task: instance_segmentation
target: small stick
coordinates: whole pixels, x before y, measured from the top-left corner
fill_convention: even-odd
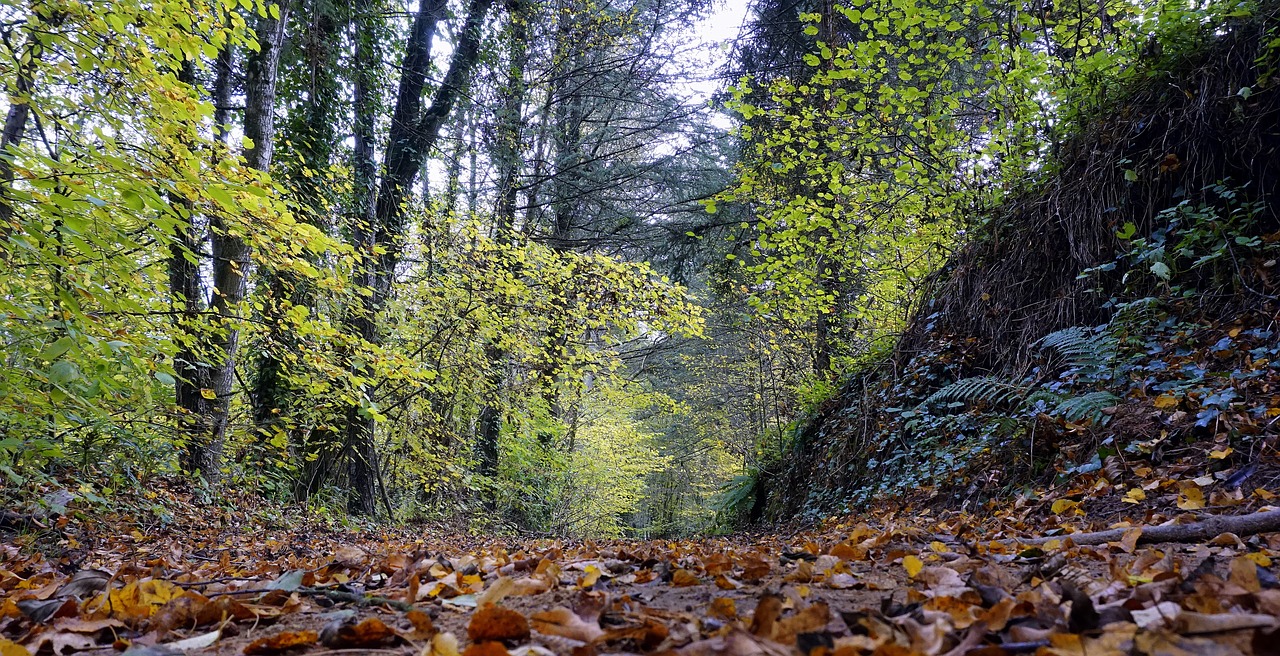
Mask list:
[[[1208,541],[1224,533],[1232,533],[1242,537],[1262,533],[1280,531],[1280,510],[1271,510],[1244,515],[1226,516],[1212,516],[1200,521],[1187,524],[1177,524],[1140,527],[1142,532],[1138,539],[1138,543],[1156,543],[1165,542],[1188,543]],[[1094,532],[1067,534],[1056,536],[1009,540],[1015,542],[1032,545],[1044,544],[1050,541],[1071,539],[1076,545],[1098,545],[1119,540],[1135,526]]]

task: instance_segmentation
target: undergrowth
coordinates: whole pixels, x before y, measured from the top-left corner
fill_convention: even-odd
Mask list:
[[[1274,273],[1280,246],[1276,207],[1268,202],[1279,190],[1270,165],[1280,101],[1267,80],[1274,69],[1273,18],[1265,17],[1225,32],[1201,47],[1158,61],[1102,116],[1061,147],[1056,164],[1033,189],[991,211],[991,216],[936,276],[893,355],[852,374],[837,396],[818,409],[818,418],[797,430],[790,449],[778,462],[734,481],[722,495],[722,512],[741,518],[814,520],[880,499],[912,495],[960,507],[1058,482],[1102,467],[1107,458],[1156,460],[1202,442],[1224,457],[1223,467],[1275,455],[1261,438],[1279,415],[1280,345],[1275,324],[1280,287]],[[1184,80],[1175,93],[1167,79]]]

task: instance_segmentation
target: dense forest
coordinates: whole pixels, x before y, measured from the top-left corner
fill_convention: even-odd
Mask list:
[[[1263,0],[2,0],[0,21],[0,655],[383,653],[447,656],[1275,656],[1280,642],[1280,274],[1280,1]]]
[[[751,0],[736,35],[720,43],[697,34],[735,11],[696,0],[421,3],[38,1],[5,3],[2,75],[7,93],[2,159],[0,312],[5,360],[0,382],[0,469],[10,503],[37,504],[54,487],[99,504],[164,482],[216,503],[232,489],[329,517],[364,516],[533,535],[686,535],[801,512],[810,519],[888,494],[965,486],[992,459],[1017,463],[999,483],[1007,490],[1125,446],[1095,447],[1128,391],[1156,399],[1158,409],[1234,413],[1235,387],[1155,389],[1136,379],[1144,345],[1190,321],[1227,320],[1273,301],[1273,207],[1275,8],[1268,2],[1121,1],[1011,4],[968,0],[829,3]],[[1263,406],[1231,431],[1251,440],[1274,409]],[[1245,322],[1239,328],[1272,345],[1270,328]],[[865,478],[890,466],[893,480]]]

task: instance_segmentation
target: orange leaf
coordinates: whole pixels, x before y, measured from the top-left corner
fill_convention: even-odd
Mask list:
[[[684,569],[679,569],[673,573],[671,584],[676,587],[686,587],[700,584],[700,582],[696,575],[689,571]]]
[[[496,606],[489,605],[481,608],[473,614],[467,628],[468,636],[473,642],[495,641],[500,642],[509,642],[520,641],[528,638],[530,634],[529,623],[523,615],[516,611]]]
[[[308,647],[315,644],[318,640],[318,635],[315,631],[306,630],[302,631],[285,631],[272,636],[263,637],[253,641],[244,648],[244,653],[251,656],[256,655],[262,655],[267,656],[281,653],[293,649]]]

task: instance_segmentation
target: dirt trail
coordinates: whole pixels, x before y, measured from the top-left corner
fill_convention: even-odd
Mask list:
[[[800,534],[683,541],[611,542],[513,542],[433,537],[405,530],[383,534],[195,528],[63,540],[63,555],[51,559],[18,544],[5,544],[0,574],[0,653],[298,653],[367,653],[486,656],[588,656],[611,653],[750,656],[792,654],[857,656],[1041,654],[1276,654],[1280,646],[1280,589],[1272,559],[1280,556],[1280,535],[1219,536],[1205,544],[1138,544],[1141,531],[1130,530],[1114,542],[1084,547],[1062,539],[1033,547],[1025,543],[1035,534],[957,514],[947,519],[880,517],[878,522],[842,521]]]

